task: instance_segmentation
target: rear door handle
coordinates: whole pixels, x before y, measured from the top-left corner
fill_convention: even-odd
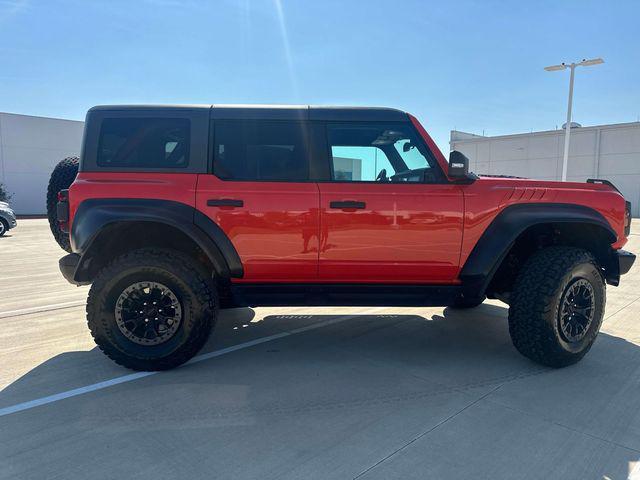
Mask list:
[[[214,207],[243,207],[243,200],[235,199],[207,199],[207,206]]]
[[[366,202],[356,201],[330,201],[330,208],[335,209],[364,209],[366,206]]]

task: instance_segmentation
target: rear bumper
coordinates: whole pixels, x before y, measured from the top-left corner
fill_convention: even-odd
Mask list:
[[[623,250],[617,250],[616,253],[619,269],[619,274],[622,275],[626,274],[630,270],[636,259],[636,255],[630,252]]]
[[[71,253],[59,259],[59,267],[62,274],[65,279],[70,283],[76,285],[81,284],[75,280],[75,273],[80,260],[80,255],[75,253]]]

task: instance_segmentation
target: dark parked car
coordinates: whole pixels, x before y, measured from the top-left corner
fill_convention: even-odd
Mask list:
[[[8,203],[4,202],[0,202],[0,237],[4,235],[7,231],[17,226],[17,223],[15,215],[13,211],[10,207]]]

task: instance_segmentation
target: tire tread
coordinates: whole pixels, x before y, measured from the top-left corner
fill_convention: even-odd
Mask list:
[[[50,228],[55,240],[60,246],[64,250],[71,253],[70,239],[68,234],[60,230],[57,217],[57,200],[58,192],[68,188],[73,183],[78,171],[79,161],[79,157],[67,157],[59,162],[55,167],[52,173],[48,184],[46,200],[47,216]]]
[[[211,284],[198,264],[186,254],[170,250],[146,248],[129,252],[114,259],[99,272],[89,291],[86,310],[88,327],[97,345],[103,353],[119,365],[136,370],[150,371],[171,369],[188,361],[204,346],[215,324],[217,309],[217,300],[215,292],[210,288]],[[185,343],[167,357],[156,359],[133,357],[119,349],[105,318],[97,313],[103,309],[106,298],[101,292],[109,280],[124,269],[133,267],[148,268],[162,268],[181,278],[191,289],[199,304],[204,306],[204,311],[197,312],[191,311],[187,317],[191,323],[192,332]]]
[[[591,348],[592,342],[581,351],[576,353],[568,352],[559,345],[554,331],[545,320],[550,315],[557,316],[555,300],[559,288],[568,272],[583,263],[590,263],[598,269],[596,260],[590,252],[576,247],[554,246],[539,250],[526,262],[515,281],[509,313],[509,331],[514,345],[521,354],[541,364],[553,367],[564,367],[578,362]],[[593,321],[602,322],[602,315]]]

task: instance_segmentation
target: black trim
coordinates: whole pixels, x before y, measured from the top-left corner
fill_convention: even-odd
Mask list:
[[[461,287],[446,285],[347,284],[287,284],[273,283],[271,284],[232,284],[231,288],[232,300],[234,306],[325,306],[442,306],[451,305],[460,297]]]
[[[299,121],[308,120],[309,116],[309,110],[308,106],[279,106],[241,105],[235,106],[213,105],[211,112],[211,118],[215,120],[276,120]]]
[[[627,201],[625,201],[625,220],[624,233],[625,237],[629,236],[631,232],[632,214],[632,206],[631,202]]]
[[[610,181],[605,179],[598,179],[590,178],[586,180],[586,183],[595,184],[599,184],[606,185],[612,188],[619,193],[621,193],[619,189]]]
[[[214,207],[243,207],[243,200],[233,199],[226,199],[207,199],[207,206]]]
[[[214,222],[200,211],[194,209],[194,215],[193,220],[195,225],[201,229],[214,243],[222,255],[227,265],[229,276],[233,278],[243,278],[244,272],[241,260],[236,250],[231,241],[221,227]]]
[[[114,112],[133,113],[143,110],[155,113],[171,113],[189,111],[210,111],[211,118],[232,119],[281,119],[286,120],[299,119],[339,121],[386,121],[407,120],[407,113],[397,109],[385,107],[358,107],[336,106],[290,105],[271,105],[267,104],[237,105],[208,104],[204,105],[185,105],[175,104],[173,105],[101,105],[92,107],[88,113]]]
[[[337,122],[352,122],[405,122],[410,121],[406,112],[391,108],[365,107],[351,107],[309,106],[309,120],[315,120]]]
[[[211,118],[215,119],[258,120],[284,120],[355,121],[408,121],[407,113],[397,109],[380,107],[349,107],[294,105],[237,105],[233,106],[213,105],[211,111]]]
[[[520,204],[507,207],[498,214],[479,239],[461,270],[460,277],[464,285],[465,297],[482,297],[488,285],[500,264],[509,251],[515,240],[528,228],[535,225],[554,223],[586,223],[602,227],[608,234],[608,243],[614,243],[617,238],[616,233],[604,217],[594,209],[580,205],[548,203],[537,203],[533,204]]]
[[[325,122],[308,122],[309,153],[309,173],[310,180],[316,182],[323,182],[328,181],[333,177],[332,172],[332,163],[330,160],[330,149],[327,141],[326,126]]]
[[[629,272],[634,263],[636,259],[636,255],[632,253],[625,250],[620,249],[615,252],[617,259],[619,270],[619,275],[623,275]]]
[[[221,228],[210,219],[189,205],[172,201],[152,199],[89,199],[81,203],[73,219],[71,238],[72,251],[81,257],[74,275],[75,280],[81,282],[91,280],[87,276],[92,257],[101,253],[92,248],[96,239],[105,228],[113,224],[123,222],[150,222],[169,225],[176,228],[192,239],[203,251],[211,261],[218,275],[225,277],[242,277],[243,271],[240,259],[233,245]]]
[[[65,189],[58,192],[58,201],[56,205],[56,217],[58,222],[69,222],[69,214],[68,189]]]
[[[330,208],[335,209],[365,209],[367,203],[360,201],[330,201]]]
[[[80,283],[75,280],[75,274],[76,270],[81,258],[77,253],[71,253],[59,259],[59,267],[62,274],[65,279],[70,283],[79,285]]]

